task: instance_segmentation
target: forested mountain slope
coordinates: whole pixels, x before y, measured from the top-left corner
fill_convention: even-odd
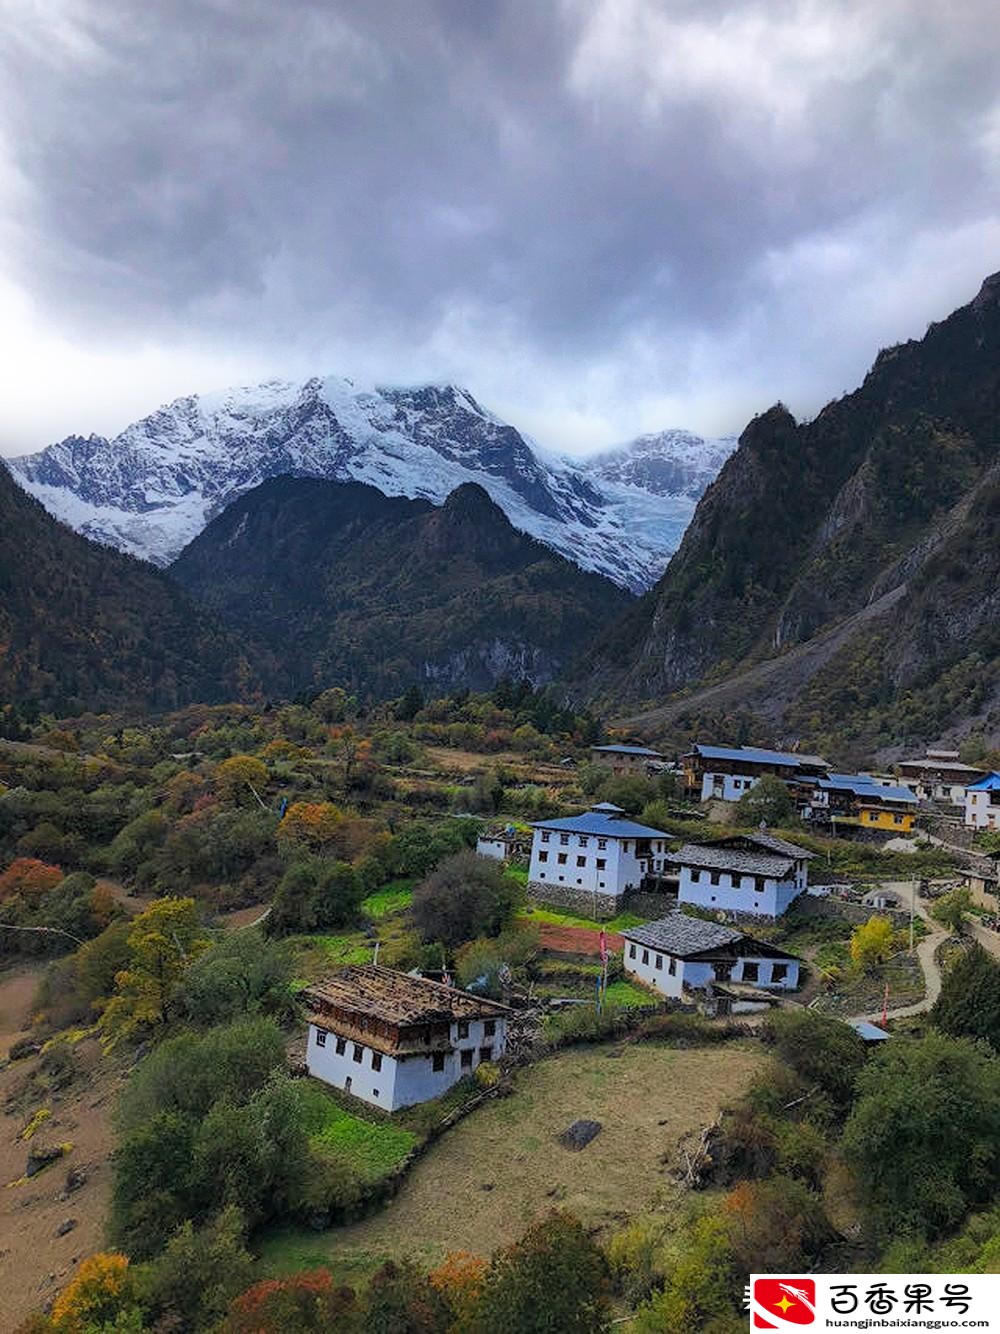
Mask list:
[[[196,699],[210,701],[244,697],[256,680],[237,641],[165,575],[135,559],[93,543],[62,525],[16,485],[6,468],[0,464],[0,701],[17,701],[65,713],[123,707],[148,709],[170,708]]]
[[[335,683],[365,694],[393,695],[415,681],[439,687],[488,685],[505,676],[547,681],[630,604],[631,596],[601,575],[586,573],[539,542],[517,531],[479,485],[460,485],[439,508],[422,499],[389,498],[365,484],[282,477],[267,482],[230,504],[185,550],[169,570],[179,582],[249,637],[266,645],[280,666],[271,686],[279,695]]]
[[[576,688],[597,698],[652,705],[646,725],[697,717],[704,704],[697,687],[713,686],[713,707],[755,709],[752,689],[741,694],[739,682],[754,665],[789,654],[789,670],[767,673],[767,695],[755,705],[767,715],[770,729],[814,738],[837,735],[884,749],[898,742],[976,727],[995,732],[999,723],[988,715],[998,688],[1000,588],[1000,274],[986,280],[977,298],[916,340],[881,352],[860,389],[828,406],[811,422],[798,424],[781,404],[753,420],[697,510],[691,525],[662,579],[573,671]],[[856,630],[835,628],[894,591],[882,614],[866,617]],[[822,652],[792,652],[816,639]],[[694,686],[694,693],[682,703],[669,698]]]

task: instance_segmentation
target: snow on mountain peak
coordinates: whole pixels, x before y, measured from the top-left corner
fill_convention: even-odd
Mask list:
[[[281,380],[182,397],[134,423],[114,438],[71,436],[35,454],[9,461],[14,476],[56,516],[91,538],[165,566],[230,501],[270,477],[285,474],[367,482],[387,494],[426,498],[439,504],[460,484],[474,482],[483,487],[514,524],[578,563],[638,592],[658,579],[690,519],[697,499],[735,446],[735,439],[707,440],[683,431],[662,431],[581,461],[546,455],[515,428],[483,408],[465,388],[446,383],[409,386],[367,385],[332,375],[297,383]]]

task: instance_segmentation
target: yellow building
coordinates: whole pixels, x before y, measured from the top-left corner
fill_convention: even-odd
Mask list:
[[[860,805],[859,810],[859,823],[863,827],[881,830],[888,830],[903,834],[913,832],[915,813],[911,811],[899,811],[880,805]]]

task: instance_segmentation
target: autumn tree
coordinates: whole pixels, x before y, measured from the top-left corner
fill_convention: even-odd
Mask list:
[[[221,1326],[222,1334],[327,1334],[335,1329],[339,1334],[359,1334],[363,1326],[361,1312],[352,1288],[335,1285],[328,1270],[319,1269],[300,1273],[286,1279],[268,1279],[254,1284],[233,1301]]]
[[[787,1177],[775,1176],[763,1181],[739,1183],[723,1201],[723,1215],[731,1252],[739,1272],[746,1274],[786,1270],[795,1271],[811,1265],[824,1244],[832,1238],[832,1228],[824,1213],[818,1196],[799,1181]]]
[[[26,857],[18,857],[0,876],[0,902],[18,896],[30,899],[37,899],[54,888],[63,880],[63,871],[57,866],[48,864],[36,858]]]
[[[90,1334],[94,1329],[131,1327],[124,1320],[140,1316],[135,1275],[125,1255],[114,1252],[101,1252],[93,1255],[82,1261],[75,1276],[57,1297],[52,1308],[52,1326],[60,1334]]]
[[[256,803],[267,784],[268,778],[267,768],[258,758],[244,754],[238,754],[224,760],[217,765],[213,775],[213,781],[217,792],[223,799],[240,804]]]
[[[151,1265],[144,1281],[144,1298],[152,1316],[166,1328],[198,1330],[214,1326],[225,1314],[233,1298],[247,1287],[253,1275],[253,1261],[244,1244],[244,1220],[237,1209],[228,1206],[201,1228],[195,1228],[189,1219],[185,1221]]]
[[[851,936],[850,945],[850,953],[853,964],[862,971],[870,972],[887,959],[892,949],[893,927],[890,919],[874,916],[867,921],[856,926]]]
[[[135,919],[127,938],[128,958],[126,967],[115,977],[115,991],[100,1017],[102,1040],[109,1047],[145,1029],[156,1027],[167,1019],[184,970],[209,947],[210,941],[200,924],[197,906],[193,899],[164,898],[156,901]]]
[[[345,817],[339,807],[327,802],[296,802],[289,806],[278,827],[276,836],[280,847],[288,852],[303,851],[322,852],[328,850],[337,838]]]

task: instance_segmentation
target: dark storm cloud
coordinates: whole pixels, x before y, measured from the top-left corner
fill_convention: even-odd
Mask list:
[[[54,325],[100,343],[197,335],[218,347],[253,344],[259,357],[296,345],[350,351],[387,378],[402,355],[408,373],[455,368],[511,405],[543,374],[555,434],[560,406],[633,428],[621,406],[646,396],[704,415],[713,399],[738,419],[780,394],[811,408],[872,359],[875,337],[913,332],[960,299],[996,244],[995,207],[1000,141],[997,76],[1000,30],[993,0],[881,0],[867,12],[846,0],[563,0],[376,0],[368,4],[289,0],[73,0],[61,5],[9,10],[3,119],[9,164],[7,271]]]

